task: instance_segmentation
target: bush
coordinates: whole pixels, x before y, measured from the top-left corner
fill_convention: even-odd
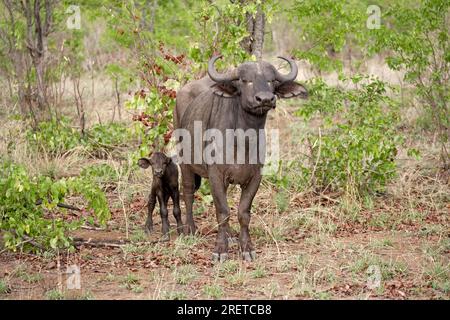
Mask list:
[[[397,153],[397,145],[402,141],[396,132],[397,113],[394,102],[386,96],[386,84],[379,80],[360,76],[355,76],[349,79],[341,79],[347,84],[351,81],[355,89],[342,89],[330,88],[320,80],[312,81],[311,98],[297,114],[307,118],[311,117],[316,111],[325,116],[323,128],[318,133],[310,134],[306,138],[310,145],[310,162],[306,172],[316,187],[323,189],[329,188],[349,192],[363,193],[380,191],[384,188],[387,182],[395,176],[396,170],[395,157]]]
[[[36,130],[29,129],[27,133],[27,139],[30,145],[34,148],[48,152],[54,155],[61,154],[80,145],[81,139],[81,134],[74,128],[70,126],[70,118],[63,117],[60,119],[53,118],[49,121],[40,122]]]
[[[71,178],[54,181],[48,177],[42,176],[30,177],[24,167],[5,160],[0,165],[0,214],[0,229],[5,231],[4,239],[6,247],[13,250],[22,247],[27,250],[35,250],[51,248],[70,248],[70,238],[66,235],[67,231],[76,229],[85,219],[69,221],[60,216],[60,212],[55,211],[57,204],[63,202],[66,196],[73,194],[82,195],[88,202],[88,209],[93,210],[95,217],[99,223],[104,225],[109,218],[110,214],[105,195],[94,185],[81,178]],[[87,218],[92,221],[94,217]]]
[[[119,179],[117,171],[114,168],[107,164],[103,163],[104,164],[97,164],[89,166],[85,168],[81,171],[80,176],[89,180],[93,182],[98,185],[103,185],[115,182]]]
[[[407,2],[394,4],[383,12],[383,19],[389,21],[389,25],[384,25],[375,32],[373,44],[370,49],[376,52],[389,52],[386,62],[391,69],[405,71],[404,80],[413,85],[416,95],[420,99],[425,117],[424,121],[430,121],[429,129],[436,133],[441,149],[440,153],[441,161],[444,169],[450,168],[450,159],[448,147],[450,124],[450,108],[448,102],[450,98],[449,82],[450,74],[449,28],[448,15],[450,4],[448,0],[423,0],[416,6],[412,6]]]
[[[93,152],[97,154],[103,154],[104,151],[109,151],[120,145],[124,145],[132,139],[132,134],[125,125],[120,123],[98,124],[91,127],[86,133],[84,137],[74,128],[70,124],[70,119],[65,116],[60,119],[53,118],[49,121],[41,122],[36,130],[28,129],[27,136],[28,142],[32,148],[37,148],[37,151],[44,151],[54,155],[59,155],[71,150],[79,146],[83,147],[85,151]]]
[[[175,107],[175,91],[176,83],[172,83],[172,87],[164,87],[158,91],[153,89],[148,92],[141,92],[141,94],[133,96],[130,100],[126,102],[126,106],[129,110],[138,111],[142,113],[133,117],[134,122],[133,131],[133,135],[139,139],[140,143],[138,150],[131,156],[135,164],[140,157],[148,156],[154,150],[162,150],[169,143],[173,126],[173,111]]]
[[[108,124],[97,124],[93,126],[88,130],[87,134],[87,138],[84,143],[87,145],[89,150],[95,150],[100,148],[107,149],[113,149],[113,148],[124,144],[132,138],[128,129],[124,124],[118,123],[110,123]]]

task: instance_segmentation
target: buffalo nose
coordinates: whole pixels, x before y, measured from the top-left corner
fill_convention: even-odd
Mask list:
[[[255,100],[260,104],[272,104],[274,103],[276,98],[274,94],[270,92],[260,92],[255,95]]]

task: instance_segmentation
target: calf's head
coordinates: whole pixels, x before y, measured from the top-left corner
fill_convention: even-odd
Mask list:
[[[142,158],[138,160],[138,165],[142,168],[146,169],[150,166],[152,167],[153,175],[159,178],[163,176],[167,166],[171,161],[171,158],[160,152],[154,152],[151,156],[150,158]]]
[[[221,74],[216,71],[213,63],[222,56],[216,56],[210,59],[208,66],[208,73],[210,78],[217,83],[214,87],[214,93],[220,96],[227,97],[240,96],[241,107],[247,112],[257,116],[265,115],[269,110],[275,108],[277,98],[288,98],[295,97],[306,98],[308,94],[306,88],[302,85],[294,81],[297,75],[298,71],[297,65],[292,59],[279,57],[289,63],[291,70],[289,74],[285,75],[279,73],[273,65],[265,61],[247,62],[242,64],[235,69],[229,72]]]

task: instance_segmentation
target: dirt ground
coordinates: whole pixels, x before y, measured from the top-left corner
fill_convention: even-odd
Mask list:
[[[159,213],[154,212],[155,232],[149,239],[143,232],[146,210],[146,199],[151,181],[151,170],[141,173],[136,181],[130,180],[128,176],[120,176],[116,185],[107,192],[112,215],[106,229],[94,228],[77,230],[72,236],[91,242],[77,245],[74,252],[45,252],[38,255],[0,250],[0,299],[450,299],[450,293],[450,179],[432,173],[436,153],[428,137],[408,141],[409,145],[424,151],[420,162],[404,161],[406,151],[400,150],[398,176],[383,194],[358,201],[329,194],[317,194],[311,190],[297,191],[283,191],[268,180],[263,181],[253,203],[250,230],[257,253],[257,260],[251,263],[242,262],[236,241],[231,243],[227,262],[213,266],[211,258],[216,232],[215,212],[211,201],[197,194],[194,209],[198,235],[179,237],[173,233],[169,242],[157,242],[160,235]],[[281,159],[289,159],[302,152],[299,137],[306,130],[313,130],[314,122],[302,123],[292,114],[297,107],[281,104],[269,117],[267,128],[280,128]],[[110,164],[120,172],[121,164],[117,159],[102,160],[83,157],[76,153],[54,159],[34,159],[29,169],[38,172],[53,171],[57,177],[77,175],[83,167],[102,162]],[[236,213],[239,196],[239,187],[229,191],[229,203],[231,210],[231,225],[236,237],[239,230]],[[67,273],[74,266],[79,269],[79,288],[76,275]],[[174,231],[175,222],[169,206],[170,230]],[[108,115],[112,107],[108,105],[100,110]],[[68,199],[69,203],[83,205],[72,199]],[[95,112],[90,113],[93,122]],[[74,213],[64,212],[67,217]]]
[[[379,225],[384,204],[368,213],[365,221],[344,221],[332,214],[339,209],[329,202],[317,204],[298,198],[290,203],[288,209],[282,213],[255,212],[251,226],[252,236],[257,249],[257,261],[250,263],[240,260],[237,242],[231,242],[228,262],[212,265],[211,258],[215,237],[215,217],[213,207],[209,206],[195,217],[199,231],[197,236],[171,236],[170,242],[157,242],[160,232],[159,216],[155,218],[155,231],[149,240],[142,231],[145,214],[145,197],[139,197],[130,202],[129,231],[130,242],[126,242],[126,228],[120,209],[115,209],[107,230],[79,230],[72,236],[89,240],[91,244],[79,245],[74,253],[34,255],[4,252],[0,256],[0,277],[8,280],[8,293],[0,294],[1,299],[446,299],[450,297],[449,274],[450,242],[448,236],[449,205],[440,212],[428,213],[415,220],[403,221],[391,211],[385,225]],[[71,288],[67,268],[75,264],[80,270],[80,288]],[[268,189],[258,194],[256,201],[260,206],[267,200]],[[232,209],[232,228],[237,231],[236,211]],[[236,201],[238,193],[236,189],[230,194]],[[171,229],[174,230],[175,222],[171,216]]]

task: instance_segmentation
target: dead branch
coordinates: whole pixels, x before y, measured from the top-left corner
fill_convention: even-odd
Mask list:
[[[132,244],[137,246],[144,245],[154,244],[168,242],[168,240],[163,239],[159,240],[140,242],[133,242],[129,240],[125,239],[104,239],[100,240],[89,238],[87,239],[79,237],[75,237],[77,238],[73,238],[73,244],[76,246],[82,246],[82,245],[94,247],[107,247],[120,248],[128,244]]]

